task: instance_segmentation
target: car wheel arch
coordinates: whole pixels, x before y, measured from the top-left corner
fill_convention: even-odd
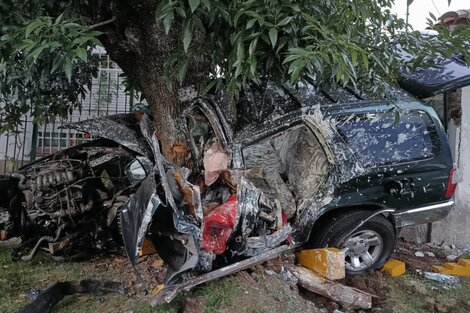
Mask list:
[[[365,204],[367,205],[361,205],[338,207],[332,208],[326,211],[318,217],[315,220],[310,228],[307,243],[307,245],[311,245],[313,238],[317,235],[323,230],[325,222],[337,218],[342,215],[348,213],[363,211],[373,213],[383,210],[388,208],[378,205]],[[385,212],[381,214],[388,219],[394,227],[397,237],[399,233],[399,228],[397,230],[395,218],[389,212]]]

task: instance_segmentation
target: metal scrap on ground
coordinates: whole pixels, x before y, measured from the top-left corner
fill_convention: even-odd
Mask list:
[[[51,311],[55,305],[61,301],[66,296],[76,294],[83,294],[102,295],[108,293],[118,293],[123,295],[127,292],[121,283],[110,281],[106,281],[87,279],[89,280],[59,282],[49,287],[38,295],[32,302],[24,307],[19,313],[47,313]]]

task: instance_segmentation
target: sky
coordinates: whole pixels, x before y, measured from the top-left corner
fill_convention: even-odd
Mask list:
[[[432,12],[437,18],[443,14],[448,11],[453,11],[461,9],[470,9],[470,1],[466,0],[452,0],[450,6],[448,6],[448,0],[414,0],[410,6],[410,10],[409,23],[417,30],[421,30],[426,28],[426,18],[429,17],[429,12]],[[406,14],[406,6],[407,0],[395,0],[395,5],[394,10],[397,15],[405,20]]]

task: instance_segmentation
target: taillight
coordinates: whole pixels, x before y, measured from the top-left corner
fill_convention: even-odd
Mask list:
[[[448,183],[445,192],[445,198],[449,198],[453,196],[455,192],[457,185],[456,179],[455,181],[454,179],[454,175],[456,171],[455,167],[450,170],[448,181]]]

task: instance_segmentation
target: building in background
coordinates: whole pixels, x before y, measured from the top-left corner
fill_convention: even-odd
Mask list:
[[[135,96],[126,92],[123,82],[122,71],[109,57],[103,48],[93,49],[93,53],[99,57],[100,63],[97,77],[93,79],[91,89],[81,103],[81,109],[74,109],[67,119],[58,118],[51,123],[34,127],[30,116],[24,116],[22,125],[14,132],[0,135],[0,174],[7,174],[33,160],[81,143],[91,139],[90,135],[67,129],[60,129],[63,124],[99,116],[129,112],[132,105],[137,100]]]

